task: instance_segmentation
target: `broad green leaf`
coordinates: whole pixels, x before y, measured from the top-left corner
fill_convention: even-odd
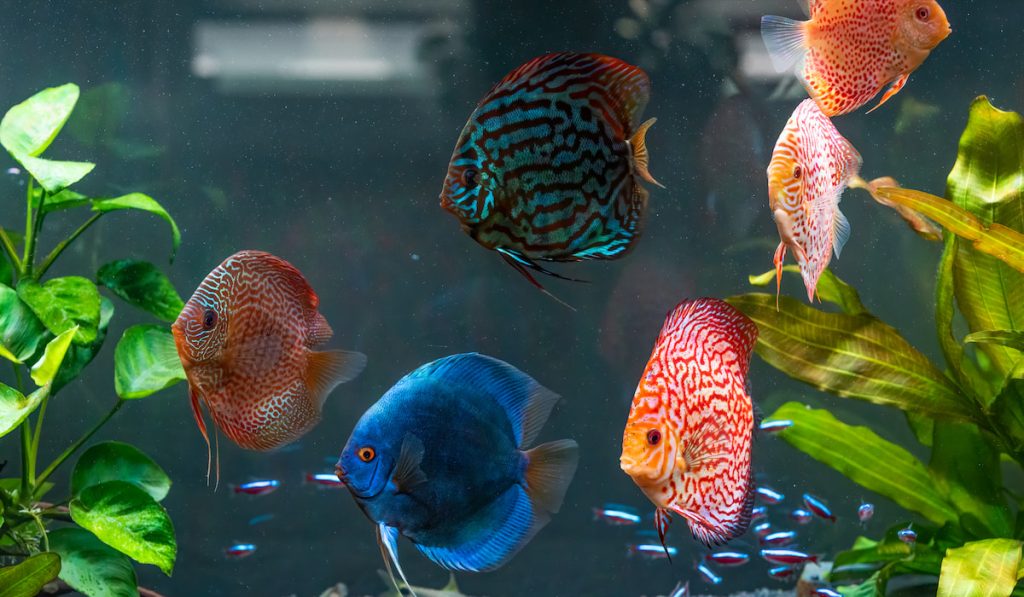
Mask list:
[[[968,343],[996,344],[1024,352],[1024,331],[1000,330],[995,330],[991,331],[983,331],[972,333],[965,337],[964,341]]]
[[[757,353],[769,364],[791,377],[837,395],[895,407],[937,418],[970,420],[974,408],[953,383],[926,358],[909,344],[895,329],[866,313],[855,315],[819,311],[789,297],[781,297],[780,309],[776,309],[776,297],[768,294],[747,294],[726,299],[756,323],[760,333],[756,347]]]
[[[113,441],[109,441],[92,446],[79,459],[72,474],[71,483],[72,492],[75,496],[88,487],[113,480],[127,481],[136,485],[147,493],[156,501],[161,501],[167,494],[171,485],[171,481],[162,468],[145,454],[130,444]]]
[[[78,330],[78,325],[63,332],[57,336],[46,345],[43,356],[31,368],[31,377],[38,386],[45,386],[51,383],[63,362],[74,337]]]
[[[131,560],[126,556],[102,542],[87,530],[72,527],[54,530],[49,533],[49,542],[51,551],[59,555],[61,562],[60,578],[73,588],[89,597],[126,597],[139,595],[136,576]]]
[[[88,204],[91,200],[86,196],[68,189],[48,195],[42,208],[46,213],[69,209]]]
[[[942,564],[937,597],[1006,597],[1013,591],[1018,579],[1018,570],[1021,564],[1022,550],[1020,541],[1005,539],[990,539],[969,543],[962,547],[948,550]]]
[[[0,437],[3,437],[15,429],[38,407],[44,397],[48,394],[49,389],[46,385],[27,396],[25,396],[13,388],[0,383]]]
[[[856,289],[840,279],[829,269],[825,269],[819,279],[817,290],[818,297],[823,301],[830,302],[840,307],[845,314],[856,315],[868,312],[863,304]],[[750,284],[756,286],[767,286],[776,280],[776,270],[771,270],[763,274],[749,277]],[[783,268],[784,273],[791,273],[800,276],[800,268],[795,265],[788,265]]]
[[[986,226],[997,224],[1019,233],[1024,232],[1024,186],[1020,183],[1024,175],[1024,124],[1018,114],[996,110],[983,96],[972,104],[968,125],[960,141],[958,159],[948,179],[947,195],[952,202],[976,216]],[[991,330],[1024,330],[1024,275],[1003,262],[972,247],[969,243],[960,242],[955,262],[955,286],[957,303],[967,321],[971,332]],[[998,373],[1005,377],[1014,369],[1021,357],[1018,351],[992,344],[984,344],[979,347],[993,362]]]
[[[43,324],[32,311],[18,296],[16,290],[4,285],[0,285],[0,355],[16,363],[21,363],[30,358],[37,353],[40,344],[47,342],[52,336]]]
[[[87,487],[75,496],[70,503],[70,514],[74,521],[97,536],[100,540],[140,563],[157,565],[166,575],[170,576],[176,556],[176,543],[173,526],[165,509],[143,490],[128,482],[115,480]]]
[[[70,116],[79,97],[79,87],[72,82],[61,86],[42,90],[23,102],[11,108],[0,122],[0,142],[13,156],[36,156],[41,155],[52,142]]]
[[[905,449],[880,437],[867,427],[851,426],[839,421],[826,410],[812,409],[795,402],[789,402],[778,409],[770,418],[793,420],[793,425],[778,434],[781,438],[803,452],[838,471],[851,480],[868,489],[891,499],[908,510],[917,512],[939,525],[957,519],[957,513],[938,491],[926,467]]]
[[[95,164],[87,162],[58,161],[26,156],[15,156],[25,169],[49,192],[56,193],[74,184],[86,176],[95,168]]]
[[[985,439],[975,425],[942,421],[937,421],[934,428],[932,456],[929,468],[936,487],[960,515],[960,525],[967,533],[976,537],[1011,537],[1013,530],[1013,519],[1003,494],[1001,470],[998,453]]]
[[[106,199],[93,199],[92,210],[99,212],[105,212],[129,209],[145,211],[157,215],[166,221],[172,229],[172,243],[171,260],[173,261],[174,256],[180,244],[180,230],[175,222],[168,213],[157,201],[142,193],[133,193],[119,197]]]
[[[94,283],[84,277],[70,276],[50,280],[43,284],[30,280],[22,280],[18,285],[17,292],[22,301],[29,306],[42,323],[54,334],[59,334],[77,325],[79,328],[73,341],[78,344],[88,344],[95,340],[100,318],[100,296]]]
[[[173,322],[184,307],[184,303],[167,277],[153,264],[143,261],[127,259],[104,264],[97,273],[97,282],[106,287],[123,300],[150,313],[167,322]]]
[[[0,597],[36,597],[45,585],[56,578],[61,569],[61,560],[57,554],[48,552],[37,554],[26,559],[17,565],[0,568]]]
[[[100,318],[96,339],[91,343],[84,345],[79,345],[72,343],[57,374],[52,383],[51,393],[55,394],[66,385],[76,378],[81,372],[93,359],[103,346],[111,318],[114,312],[113,303],[105,297],[101,296],[100,303],[101,303]]]
[[[185,379],[185,374],[178,356],[173,337],[168,327],[159,325],[137,325],[127,329],[118,344],[115,353],[115,387],[117,395],[126,399],[141,398],[171,386]]]

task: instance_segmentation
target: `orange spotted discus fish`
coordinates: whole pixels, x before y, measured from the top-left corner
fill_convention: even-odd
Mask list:
[[[240,447],[252,450],[271,450],[290,443],[310,430],[319,420],[324,399],[336,385],[354,378],[365,367],[366,357],[358,352],[312,350],[330,339],[333,331],[318,310],[319,298],[301,273],[291,263],[263,251],[241,251],[229,257],[208,275],[189,300],[172,327],[178,354],[188,379],[191,402],[197,424],[209,448],[209,442],[199,403],[204,402],[217,426]]]
[[[875,110],[903,88],[911,75],[925,60],[931,51],[952,32],[944,11],[935,0],[810,0],[810,21],[802,22],[775,16],[765,16],[762,20],[762,35],[776,69],[783,73],[798,64],[798,74],[805,87],[827,116],[846,114],[866,104],[888,84],[888,88]]]
[[[839,209],[840,196],[853,177],[858,175],[861,164],[861,156],[847,139],[843,137],[812,100],[807,99],[797,107],[777,141],[767,173],[768,177],[769,202],[781,240],[774,257],[778,287],[780,288],[783,263],[787,250],[792,250],[800,268],[810,302],[814,300],[818,280],[830,261],[832,252],[838,257],[850,234],[849,222]]]
[[[751,445],[754,422],[753,408],[747,381],[749,362],[758,333],[755,323],[724,301],[707,298],[683,301],[668,315],[635,394],[624,432],[620,465],[657,508],[655,522],[663,547],[672,512],[685,518],[694,537],[707,546],[722,544],[744,533],[750,524],[755,493],[751,473]]]

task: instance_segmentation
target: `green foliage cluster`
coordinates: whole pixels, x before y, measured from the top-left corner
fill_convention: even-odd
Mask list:
[[[903,338],[898,331],[869,312],[854,289],[827,271],[819,286],[820,299],[837,307],[824,311],[784,296],[777,310],[775,295],[754,293],[728,299],[757,323],[761,333],[756,350],[762,359],[785,374],[829,393],[901,409],[917,439],[932,453],[927,463],[866,427],[847,425],[826,411],[790,401],[770,416],[795,422],[780,435],[786,442],[924,519],[912,524],[919,537],[915,547],[904,544],[895,534],[911,521],[898,523],[877,540],[860,537],[850,550],[836,556],[831,581],[843,584],[843,595],[882,596],[893,577],[911,574],[936,576],[939,597],[1023,595],[1024,498],[1003,485],[1003,464],[1024,468],[1024,272],[1024,122],[1018,114],[998,111],[983,97],[971,106],[969,122],[960,142],[958,160],[948,179],[947,199],[900,189],[880,189],[882,197],[925,214],[946,228],[936,287],[936,328],[945,366],[935,364]],[[754,284],[767,284],[775,278],[770,274],[751,279]]]
[[[46,274],[67,248],[106,214],[126,210],[144,211],[166,220],[172,234],[171,257],[181,243],[177,224],[156,200],[139,192],[116,197],[88,197],[69,188],[93,170],[93,163],[55,160],[42,157],[70,117],[79,97],[79,89],[74,83],[44,90],[9,110],[0,123],[0,143],[27,174],[24,229],[20,234],[0,221],[0,360],[10,361],[15,386],[0,384],[0,438],[11,435],[8,441],[20,439],[21,475],[0,479],[0,561],[17,562],[0,570],[2,595],[33,596],[57,578],[89,597],[139,595],[133,562],[155,565],[170,576],[178,549],[171,519],[161,503],[172,482],[156,462],[131,445],[114,441],[95,444],[79,456],[72,473],[70,485],[57,501],[43,501],[56,487],[49,480],[128,400],[142,398],[184,379],[167,323],[174,320],[184,303],[159,267],[144,261],[122,260],[104,264],[92,278],[77,276],[46,278]],[[101,294],[100,288],[166,323],[130,327],[119,340],[115,352],[114,387],[118,398],[109,412],[44,468],[36,468],[47,407],[64,408],[56,396],[85,369],[102,348],[115,310],[113,302]],[[83,223],[67,238],[58,242],[46,256],[37,259],[46,220],[59,212],[86,213]],[[16,210],[4,209],[5,217]]]

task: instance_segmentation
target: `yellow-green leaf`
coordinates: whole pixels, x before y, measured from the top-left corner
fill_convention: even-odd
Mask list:
[[[74,336],[78,330],[77,325],[61,333],[47,344],[42,357],[31,367],[31,377],[38,386],[44,386],[50,384],[57,373],[72,342]]]
[[[42,400],[49,392],[48,385],[40,388],[28,396],[25,396],[13,388],[0,383],[0,438],[14,430],[19,425],[38,407]]]
[[[837,305],[846,313],[852,315],[868,312],[863,304],[856,289],[837,277],[831,270],[826,268],[819,279],[817,290],[817,294],[820,299]],[[749,276],[749,283],[754,286],[763,287],[775,282],[776,274],[774,269],[757,276]],[[800,268],[796,265],[788,265],[783,268],[784,273],[789,273],[800,276]]]
[[[61,569],[61,563],[60,558],[57,554],[46,552],[29,557],[17,565],[0,568],[0,597],[36,597],[45,585],[56,578]]]
[[[1014,589],[1022,557],[1022,547],[1020,541],[1008,539],[991,539],[969,543],[961,547],[948,549],[941,568],[937,597],[1008,597]]]
[[[15,155],[15,157],[35,179],[39,181],[40,185],[51,193],[55,193],[70,186],[85,177],[95,168],[95,164],[87,162],[59,161],[20,155]]]
[[[23,102],[11,108],[0,122],[0,143],[13,155],[38,156],[50,145],[71,114],[79,97],[79,87],[72,82],[61,86],[42,90]]]

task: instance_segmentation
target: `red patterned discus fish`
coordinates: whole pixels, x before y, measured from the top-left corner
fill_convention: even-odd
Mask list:
[[[318,310],[319,298],[303,276],[293,265],[271,254],[257,251],[242,251],[231,256],[209,274],[191,297],[172,327],[178,354],[187,376],[194,415],[204,439],[209,442],[199,403],[204,402],[218,428],[241,447],[253,450],[272,450],[301,437],[319,421],[323,401],[334,387],[355,377],[365,366],[366,356],[356,352],[312,350],[332,337],[332,330]]]
[[[663,544],[671,512],[685,518],[694,537],[708,546],[724,543],[745,532],[750,523],[755,492],[751,474],[751,442],[754,424],[753,409],[747,383],[749,361],[758,333],[756,325],[742,313],[719,299],[685,300],[668,316],[637,389],[624,432],[620,466],[656,506],[656,525]]]
[[[801,81],[826,115],[833,116],[852,112],[868,102],[891,83],[875,110],[903,88],[910,76],[924,61],[932,50],[952,32],[943,8],[934,0],[810,0],[810,21],[800,22],[781,17],[767,16],[762,18],[762,35],[774,64],[781,73],[802,62],[798,69]]]
[[[840,198],[851,178],[858,175],[861,164],[861,156],[847,139],[843,137],[812,100],[807,99],[797,107],[777,141],[767,173],[770,205],[781,240],[775,254],[774,263],[780,288],[783,263],[787,250],[792,250],[799,266],[810,300],[814,300],[818,280],[830,261],[832,252],[838,257],[850,234],[849,222],[839,209]]]

